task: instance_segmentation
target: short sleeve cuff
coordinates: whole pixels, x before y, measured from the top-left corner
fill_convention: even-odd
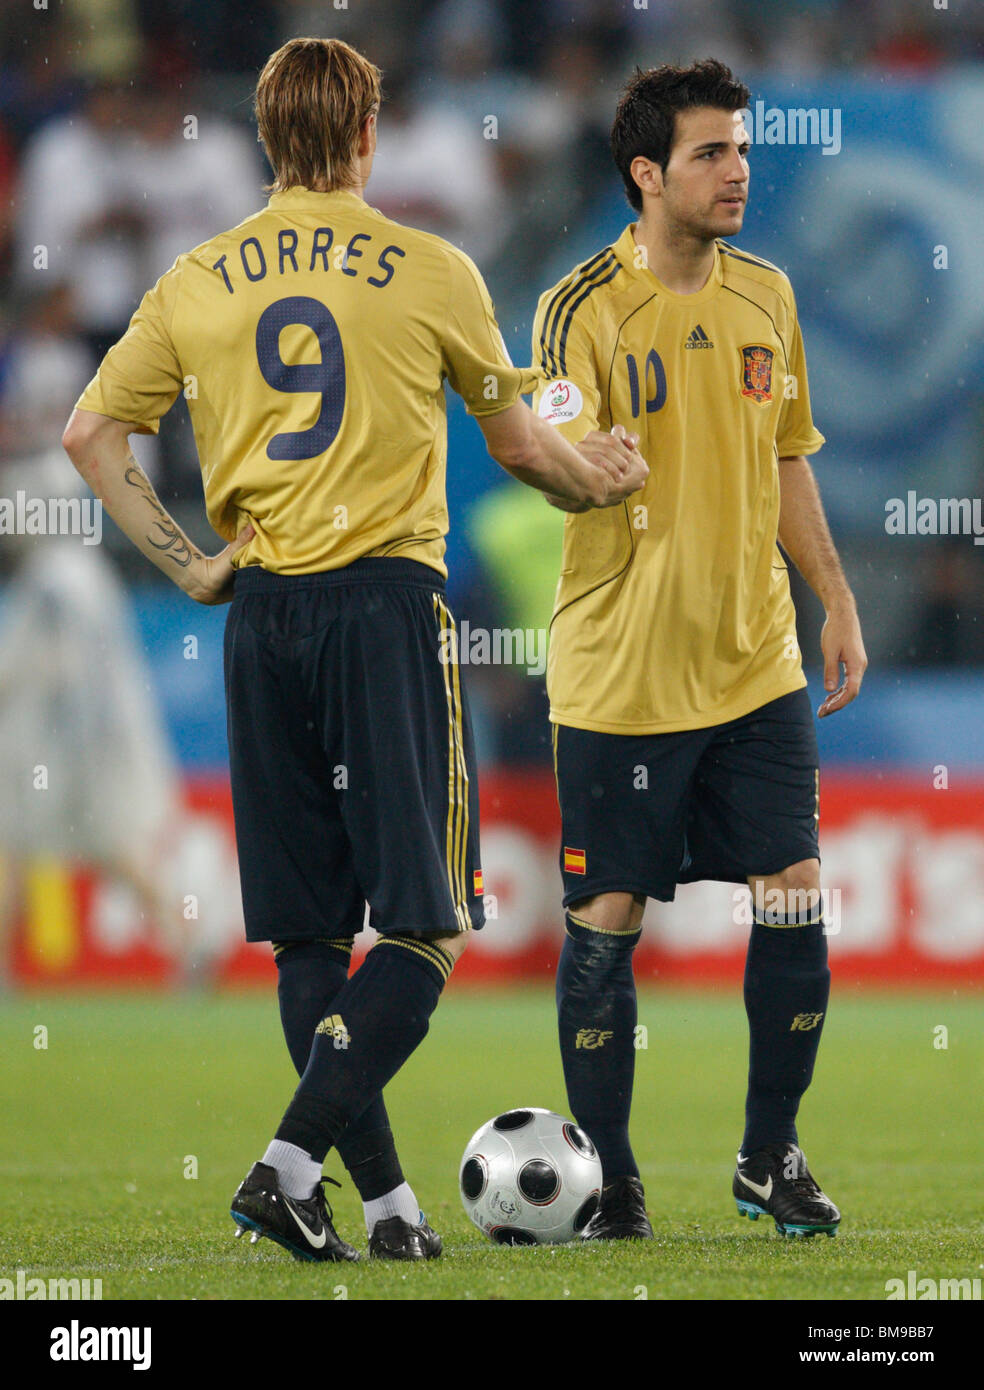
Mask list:
[[[807,456],[816,453],[822,448],[826,441],[823,435],[815,430],[809,435],[787,440],[776,440],[777,453],[780,458],[787,457]]]
[[[145,433],[156,435],[159,430],[160,418],[139,420],[134,418],[132,404],[128,405],[122,400],[116,400],[111,385],[97,375],[87,386],[75,404],[75,409],[89,411],[132,425],[134,432]]]
[[[469,414],[477,419],[498,414],[514,405],[519,398],[533,393],[545,380],[544,375],[534,368],[517,369],[511,366],[489,371],[486,387],[490,394],[479,399],[465,402]]]

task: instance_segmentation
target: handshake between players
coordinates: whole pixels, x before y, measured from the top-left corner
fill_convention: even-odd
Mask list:
[[[639,437],[616,423],[610,434],[596,429],[574,446],[564,436],[520,400],[497,415],[477,417],[490,454],[512,477],[544,492],[549,501],[563,510],[577,512],[618,505],[643,487],[650,471],[637,446]]]

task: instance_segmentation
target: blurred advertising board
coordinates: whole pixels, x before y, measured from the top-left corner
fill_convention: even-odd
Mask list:
[[[910,774],[836,774],[823,778],[821,793],[822,880],[832,968],[840,985],[907,986],[984,985],[984,779],[977,775],[942,786]],[[456,978],[478,982],[546,981],[553,975],[563,934],[558,861],[559,819],[552,775],[539,772],[485,772],[482,783],[482,859],[488,921],[456,970]],[[24,983],[95,986],[164,984],[180,976],[180,964],[159,944],[129,890],[48,859],[37,859],[29,867],[25,910],[13,943],[13,977]],[[200,777],[186,782],[187,817],[169,871],[202,974],[228,986],[274,979],[269,947],[244,945],[229,788],[222,777]],[[748,891],[730,884],[704,883],[680,887],[674,904],[649,903],[636,963],[639,982],[732,983],[740,980],[749,920]]]

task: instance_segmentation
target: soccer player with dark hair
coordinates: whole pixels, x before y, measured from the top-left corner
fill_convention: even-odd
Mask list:
[[[357,1251],[336,1234],[321,1184],[325,1153],[336,1146],[363,1200],[371,1256],[400,1259],[433,1258],[441,1248],[401,1170],[381,1091],[422,1040],[452,966],[483,919],[476,777],[468,711],[454,654],[454,623],[444,595],[447,512],[444,378],[462,396],[495,459],[514,477],[579,505],[613,506],[640,488],[648,469],[631,439],[609,437],[574,448],[522,402],[539,378],[509,362],[483,279],[466,255],[437,237],[394,223],[363,200],[376,145],[381,76],[375,66],[341,40],[294,39],[271,56],[258,80],[255,116],[275,177],[269,204],[246,221],[182,256],[150,292],[79,401],[63,438],[75,465],[134,544],[190,596],[205,605],[232,601],[224,638],[231,778],[247,939],[274,943],[283,1031],[301,1083],[262,1161],[253,1166],[231,1203],[236,1222],[310,1260],[352,1260]],[[187,397],[202,467],[206,514],[227,545],[218,556],[203,555],[175,524],[128,450],[130,432],[152,432],[181,389]],[[368,902],[378,941],[351,978],[348,960]]]
[[[602,1156],[605,1183],[600,1208],[584,1232],[586,1239],[652,1236],[629,1134],[636,1000],[632,961],[647,898],[672,901],[677,883],[713,879],[750,885],[754,913],[743,988],[751,1038],[746,1120],[733,1186],[740,1213],[772,1215],[783,1234],[834,1233],[841,1215],[809,1174],[795,1125],[799,1100],[810,1082],[828,1001],[829,975],[819,879],[819,773],[815,729],[801,665],[784,551],[826,607],[822,639],[826,695],[819,717],[841,710],[857,695],[866,661],[855,604],[833,544],[807,457],[824,443],[812,422],[803,345],[790,282],[777,267],[729,244],[741,228],[749,189],[748,141],[742,118],[750,93],[719,61],[636,72],[618,104],[610,143],[638,221],[541,297],[534,327],[534,361],[551,380],[537,392],[538,412],[575,443],[602,437],[615,419],[638,431],[652,471],[640,495],[604,513],[555,499],[566,512],[562,570],[551,631],[548,678],[560,807],[566,934],[557,974],[560,1044],[570,1105]]]

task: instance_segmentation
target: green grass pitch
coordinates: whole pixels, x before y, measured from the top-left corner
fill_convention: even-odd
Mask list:
[[[640,992],[640,1021],[648,1030],[648,1046],[638,1051],[633,1135],[657,1240],[646,1244],[501,1249],[488,1243],[466,1220],[457,1193],[457,1166],[469,1134],[500,1110],[533,1103],[567,1113],[549,989],[478,991],[452,984],[423,1045],[387,1092],[405,1171],[446,1248],[442,1260],[422,1265],[300,1265],[270,1242],[235,1241],[227,1202],[252,1161],[260,1156],[293,1090],[294,1077],[281,1039],[274,992],[213,996],[39,994],[6,999],[0,1009],[0,1276],[101,1278],[104,1299],[865,1299],[884,1300],[890,1277],[984,1278],[984,1123],[980,1106],[984,1061],[980,997],[961,993],[837,995],[826,1025],[817,1077],[800,1110],[800,1139],[818,1178],[844,1212],[839,1236],[794,1243],[778,1238],[771,1220],[739,1221],[730,1191],[734,1154],[740,1141],[747,1032],[739,993]],[[331,1154],[325,1170],[346,1181],[341,1193],[329,1188],[339,1230],[364,1248],[361,1205]]]

